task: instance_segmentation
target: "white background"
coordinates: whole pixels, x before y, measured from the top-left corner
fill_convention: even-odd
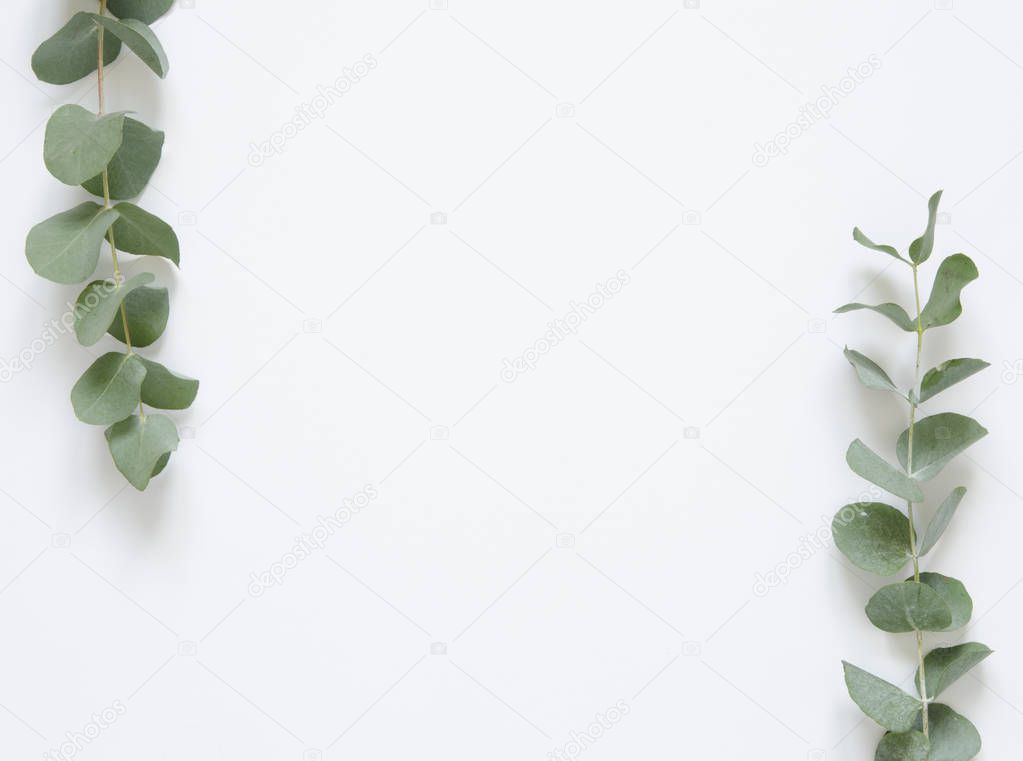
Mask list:
[[[108,103],[167,131],[163,162],[140,203],[175,224],[182,241],[182,269],[141,261],[172,288],[171,325],[151,356],[203,382],[195,409],[176,417],[189,438],[144,495],[126,486],[109,461],[101,431],[76,422],[67,397],[74,380],[112,340],[86,351],[66,334],[0,389],[0,756],[37,759],[117,700],[127,711],[76,755],[96,759],[544,759],[621,700],[630,711],[578,758],[869,759],[880,732],[844,695],[842,657],[910,687],[914,639],[873,630],[861,607],[883,580],[854,569],[829,545],[793,557],[866,487],[845,469],[843,450],[857,436],[890,456],[907,411],[895,398],[861,388],[840,353],[848,342],[908,383],[914,340],[871,313],[832,317],[830,309],[849,300],[910,302],[909,270],[850,241],[852,225],[903,248],[924,229],[926,196],[943,186],[945,218],[924,287],[941,256],[962,250],[977,260],[982,278],[966,290],[964,319],[927,335],[926,367],[953,356],[982,356],[993,367],[927,406],[974,414],[992,433],[927,487],[932,504],[958,483],[970,488],[947,537],[924,566],[964,579],[975,600],[974,624],[964,633],[999,652],[945,695],[982,730],[986,759],[1005,759],[1023,743],[1019,451],[1015,425],[1023,408],[1019,189],[1023,168],[1023,10],[997,0],[870,2],[628,2],[451,0],[449,10],[429,10],[425,1],[280,3],[197,0],[157,23],[172,69],[162,83],[126,52],[110,70]],[[2,32],[0,359],[17,357],[78,292],[35,278],[21,252],[30,225],[85,198],[47,176],[40,157],[45,119],[61,101],[95,106],[94,78],[61,89],[33,81],[31,51],[85,2],[9,3]],[[297,537],[370,484],[380,496],[262,597],[249,594],[250,577],[281,561]],[[367,53],[379,64],[342,99],[258,167],[249,164],[251,145],[269,139],[324,87]],[[630,284],[513,382],[502,381],[500,368],[621,269]],[[752,154],[873,54],[880,66],[763,168]],[[757,595],[756,576],[789,565],[788,582]]]

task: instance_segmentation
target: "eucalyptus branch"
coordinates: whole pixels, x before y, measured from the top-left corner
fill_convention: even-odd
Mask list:
[[[124,351],[109,351],[91,365],[72,388],[71,400],[76,416],[87,424],[107,426],[105,435],[115,466],[133,486],[142,491],[163,470],[179,441],[176,425],[166,414],[145,414],[145,406],[163,410],[186,410],[194,400],[200,384],[138,354],[138,349],[151,345],[163,335],[169,315],[168,289],[151,287],[156,278],[149,271],[126,279],[122,273],[119,252],[139,256],[166,258],[178,266],[181,246],[169,224],[129,201],[142,193],[161,159],[164,135],[122,112],[106,113],[105,69],[126,46],[162,79],[169,72],[164,48],[149,25],[168,11],[174,0],[99,0],[98,13],[79,12],[33,53],[32,67],[39,80],[53,84],[69,84],[97,72],[98,109],[95,114],[78,105],[59,106],[47,123],[43,159],[52,176],[67,185],[80,186],[103,202],[86,202],[35,225],[28,234],[25,253],[31,267],[38,275],[60,284],[83,283],[95,273],[104,240],[109,246],[114,277],[90,281],[79,295],[74,313],[74,330],[81,345],[92,346],[107,337],[124,345]]]
[[[903,393],[879,364],[848,347],[844,353],[862,383],[869,388],[895,393],[909,403],[909,425],[896,442],[897,467],[857,439],[850,445],[845,459],[855,473],[906,502],[906,513],[882,502],[847,504],[836,516],[831,527],[836,545],[857,567],[886,577],[900,573],[911,560],[913,572],[909,580],[884,586],[866,604],[866,616],[877,628],[890,633],[914,633],[917,647],[916,696],[849,663],[843,662],[848,693],[865,714],[888,730],[878,744],[875,761],[968,761],[980,751],[982,741],[973,723],[935,699],[943,690],[993,652],[983,644],[973,642],[935,649],[924,655],[924,632],[945,632],[963,628],[972,616],[972,601],[961,581],[937,573],[920,571],[920,561],[942,536],[967,490],[959,486],[937,508],[922,536],[916,530],[915,508],[924,502],[923,484],[936,476],[953,458],[988,433],[979,423],[968,417],[947,411],[916,420],[920,404],[988,366],[985,361],[968,358],[950,359],[919,377],[925,331],[952,323],[962,312],[961,291],[979,275],[973,262],[962,253],[950,255],[939,265],[929,300],[921,309],[919,268],[933,253],[936,217],[941,190],[928,201],[928,223],[923,235],[911,243],[905,258],[894,247],[874,243],[857,228],[853,239],[867,248],[890,255],[911,268],[916,314],[912,319],[900,305],[889,303],[872,306],[853,302],[834,310],[839,313],[868,309],[884,316],[905,332],[915,333],[916,347],[912,386]]]

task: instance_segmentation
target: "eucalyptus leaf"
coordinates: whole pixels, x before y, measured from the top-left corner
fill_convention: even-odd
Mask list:
[[[69,84],[89,75],[98,68],[98,27],[88,12],[78,12],[55,34],[40,45],[33,54],[31,63],[33,72],[41,81],[58,85]],[[121,40],[104,35],[104,65],[112,63],[121,52]]]
[[[846,454],[846,461],[853,472],[891,493],[912,502],[922,502],[924,496],[918,484],[911,478],[875,453],[860,440],[856,439],[850,445]]]
[[[178,238],[171,227],[160,218],[131,203],[123,202],[112,207],[120,213],[120,218],[115,222],[113,230],[115,241],[119,249],[130,254],[159,256],[168,259],[178,266],[180,254]]]
[[[106,209],[92,202],[86,202],[70,210],[58,214],[34,226],[29,232],[26,242],[26,256],[31,267],[39,275],[49,280],[62,284],[72,284],[82,282],[94,273],[97,265],[102,242],[109,228],[121,214],[113,209]]]
[[[921,322],[924,330],[949,324],[961,315],[962,309],[960,297],[962,289],[979,276],[976,264],[965,254],[959,253],[950,256],[943,260],[937,272],[930,297],[921,314]]]
[[[866,607],[867,618],[878,628],[889,633],[901,633],[913,631],[943,631],[948,629],[953,619],[949,606],[940,594],[924,583],[909,581],[884,586],[870,598]]]
[[[979,753],[982,745],[979,733],[971,722],[944,704],[931,704],[928,709],[930,752],[927,761],[968,761]],[[922,727],[922,715],[916,722],[917,730]]]
[[[949,686],[990,655],[993,651],[982,643],[970,642],[955,646],[934,649],[924,658],[924,669],[926,677],[927,698],[933,699],[943,692]],[[919,685],[919,668],[915,678],[915,684]]]
[[[853,367],[859,379],[867,388],[879,390],[891,391],[902,396],[902,393],[895,385],[886,372],[875,362],[859,352],[846,348],[843,354]]]
[[[913,478],[924,481],[934,478],[954,457],[985,436],[988,431],[972,418],[955,413],[941,413],[922,419],[914,424],[913,435],[912,468],[909,464],[909,428],[905,430],[898,439],[896,450],[899,461],[903,467]]]
[[[903,568],[912,556],[910,545],[910,525],[906,516],[894,507],[881,503],[873,502],[848,504],[837,513],[832,523],[832,533],[837,547],[859,568],[881,575],[893,575]]]
[[[921,382],[919,402],[924,402],[951,386],[956,384],[989,366],[987,362],[977,359],[963,358],[949,360],[926,372]]]
[[[138,120],[126,117],[124,121],[122,143],[107,165],[109,198],[116,200],[133,198],[141,194],[158,165],[161,158],[164,141],[164,133],[150,128]],[[85,189],[96,196],[104,197],[102,172],[81,184]]]
[[[142,400],[145,404],[159,409],[180,410],[186,409],[191,406],[197,394],[200,381],[177,375],[161,364],[145,359],[141,359],[147,370],[146,378],[142,385],[141,396]]]
[[[136,19],[147,24],[151,24],[168,12],[173,5],[173,0],[108,0],[108,10],[121,19]]]
[[[931,255],[933,251],[935,227],[938,207],[943,192],[939,190],[931,196],[928,202],[928,222],[924,234],[909,245],[909,257],[913,263],[920,264],[926,261]]]
[[[911,263],[901,256],[895,248],[889,245],[876,244],[872,241],[857,227],[853,231],[853,239],[858,243],[866,248],[887,254],[905,263],[909,264]]]
[[[928,761],[929,742],[926,736],[920,731],[913,730],[908,732],[898,733],[886,733],[880,741],[875,754],[875,761]]]
[[[917,328],[916,323],[901,306],[893,303],[885,303],[875,306],[854,302],[839,307],[833,311],[837,314],[860,310],[870,310],[885,316],[903,330],[909,332],[915,332]]]
[[[939,507],[929,523],[918,547],[918,554],[923,557],[933,548],[947,527],[966,492],[965,487],[956,487]]]
[[[148,414],[143,416],[133,415],[109,427],[105,433],[110,451],[117,468],[134,487],[141,491],[146,489],[152,477],[160,472],[166,464],[169,454],[177,448],[179,441],[177,430],[172,420],[164,415]]]
[[[125,113],[119,112],[99,116],[76,104],[67,104],[58,108],[51,116],[46,127],[44,139],[44,163],[54,177],[67,185],[77,185],[94,176],[101,173],[116,153],[122,142]]]
[[[959,580],[933,572],[925,572],[920,574],[920,582],[934,590],[942,599],[950,611],[952,621],[943,629],[929,629],[929,631],[952,631],[963,627],[968,623],[972,615],[973,603],[963,584]]]
[[[93,14],[93,19],[110,33],[117,37],[135,53],[143,62],[161,78],[165,78],[169,68],[167,57],[161,43],[148,25],[134,18],[126,18],[122,20],[117,20],[110,17]]]
[[[145,367],[135,354],[111,352],[103,355],[90,366],[72,389],[71,400],[77,417],[83,422],[95,425],[109,425],[127,417],[139,405],[141,388],[146,372]]]
[[[919,700],[896,686],[869,673],[843,660],[845,680],[850,697],[867,716],[882,726],[894,732],[906,732],[912,729],[915,721],[923,706]]]
[[[153,281],[155,277],[150,273],[143,273],[121,282],[109,279],[94,281],[87,286],[78,297],[74,312],[74,329],[79,342],[85,346],[95,345],[106,333],[109,327],[118,317],[121,305],[125,298],[136,289]]]
[[[157,288],[139,287],[129,293],[124,300],[125,314],[127,318],[132,346],[146,347],[158,340],[165,330],[169,314],[169,296],[166,288]],[[122,320],[114,320],[109,326],[109,335],[126,344]]]

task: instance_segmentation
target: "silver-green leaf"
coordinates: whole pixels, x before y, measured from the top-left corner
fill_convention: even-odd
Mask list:
[[[954,457],[985,436],[988,431],[972,418],[955,413],[940,413],[917,421],[913,429],[913,447],[911,468],[909,462],[909,429],[904,430],[898,440],[896,450],[899,461],[903,467],[913,478],[924,481],[934,478]]]
[[[141,388],[146,372],[145,367],[136,355],[112,352],[103,355],[90,366],[72,389],[71,400],[77,417],[83,422],[95,425],[109,425],[127,417],[139,405]]]
[[[134,198],[142,193],[160,161],[164,142],[164,133],[150,128],[138,120],[126,117],[124,122],[122,143],[107,166],[109,198],[116,200]],[[93,194],[104,198],[104,187],[101,173],[83,183],[83,187]]]
[[[41,44],[33,54],[31,63],[34,74],[42,81],[58,85],[69,84],[89,75],[98,68],[98,27],[88,12],[78,12],[55,34]],[[121,41],[115,37],[104,36],[104,65],[112,63],[121,52]]]
[[[923,377],[921,383],[919,401],[923,403],[940,392],[958,383],[988,367],[989,363],[982,360],[969,358],[957,358],[945,362],[927,371]]]
[[[177,447],[179,439],[175,425],[167,416],[156,414],[133,415],[111,426],[105,433],[110,451],[117,468],[137,490],[145,490],[151,479],[163,469],[170,455]]]
[[[79,342],[85,346],[95,345],[106,333],[108,329],[118,316],[121,305],[125,298],[136,289],[153,281],[155,277],[150,273],[142,273],[121,282],[109,279],[94,281],[87,286],[78,297],[74,312],[74,329]]]
[[[168,12],[173,5],[173,0],[108,0],[108,9],[120,19],[136,19],[147,24],[151,24]]]
[[[911,263],[901,256],[895,248],[889,245],[876,244],[871,240],[857,227],[853,231],[853,239],[858,243],[866,248],[887,254],[905,263],[909,264]]]
[[[49,280],[62,284],[70,284],[82,282],[92,275],[97,266],[102,242],[109,228],[120,216],[118,211],[104,208],[92,202],[86,202],[70,210],[58,214],[34,226],[29,232],[26,242],[26,256],[31,267],[39,275]]]
[[[916,323],[901,306],[893,303],[885,303],[878,305],[870,305],[854,302],[839,307],[833,311],[838,314],[861,310],[870,310],[885,316],[903,330],[909,332],[915,332],[917,328]]]
[[[930,297],[921,314],[921,322],[924,330],[949,324],[962,314],[962,306],[960,298],[962,289],[979,276],[976,264],[965,254],[959,253],[950,256],[943,260],[937,272]]]
[[[142,401],[149,406],[161,409],[180,410],[187,409],[193,402],[198,392],[199,384],[198,380],[177,375],[161,364],[148,360],[142,360],[148,372],[141,391]]]
[[[93,13],[94,20],[103,26],[107,32],[112,34],[118,38],[133,51],[143,62],[161,78],[166,77],[169,67],[167,57],[161,43],[148,25],[134,18],[119,20]]]
[[[76,104],[67,104],[58,108],[51,116],[46,127],[44,139],[44,163],[54,177],[67,185],[78,185],[102,172],[116,153],[122,142],[125,113],[119,112],[99,116]]]
[[[924,234],[911,243],[909,249],[909,258],[916,264],[920,264],[926,261],[931,255],[933,251],[935,227],[938,207],[943,192],[939,190],[931,196],[928,202],[928,221]]]
[[[966,491],[965,487],[956,487],[938,508],[927,527],[918,546],[918,554],[923,557],[931,550],[940,538],[951,520]]]
[[[932,700],[975,666],[988,657],[993,651],[985,645],[975,642],[968,642],[956,646],[933,649],[924,659],[924,669],[926,676],[927,697]],[[919,693],[919,668],[915,678]]]
[[[113,230],[115,241],[119,249],[130,254],[159,256],[168,259],[178,266],[180,255],[179,241],[173,229],[163,220],[133,204],[122,202],[113,206],[120,214],[120,218],[115,222]]]
[[[927,761],[968,761],[979,753],[982,745],[979,733],[971,722],[944,704],[930,704],[928,710],[930,751]],[[922,724],[922,717],[915,722],[918,730]]]
[[[902,569],[912,556],[910,544],[910,525],[906,516],[894,507],[883,503],[872,502],[845,505],[835,516],[832,523],[832,533],[837,547],[857,566],[867,571],[881,575],[893,575]]]
[[[896,686],[853,665],[843,661],[845,680],[849,695],[865,714],[883,727],[894,732],[906,732],[911,730],[922,706],[919,700]]]
[[[868,388],[872,389],[889,391],[902,395],[901,391],[895,385],[886,372],[876,363],[858,351],[845,348],[844,355],[854,369],[860,381]]]
[[[969,621],[972,615],[973,602],[964,585],[959,580],[933,572],[925,572],[920,574],[920,582],[933,590],[943,601],[948,608],[951,616],[949,624],[942,629],[929,629],[929,631],[951,631],[964,627]]]
[[[886,733],[880,741],[875,754],[875,761],[927,761],[930,747],[927,737],[920,731],[913,730],[908,732],[896,733]]]
[[[889,633],[901,633],[915,631],[943,631],[948,629],[952,620],[952,614],[943,597],[926,584],[909,581],[884,586],[870,598],[866,607],[867,618],[878,628]]]
[[[857,438],[850,445],[846,454],[846,461],[853,472],[891,493],[912,502],[922,502],[924,496],[918,484],[910,477],[896,468],[874,452]]]
[[[165,330],[169,314],[169,296],[166,288],[139,287],[129,293],[124,300],[125,314],[127,318],[132,346],[146,347],[158,340]],[[108,333],[123,343],[127,343],[122,320],[114,320],[109,326]]]

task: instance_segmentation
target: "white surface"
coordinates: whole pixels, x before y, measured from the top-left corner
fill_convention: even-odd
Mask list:
[[[861,607],[881,580],[851,569],[830,546],[806,553],[785,584],[758,596],[754,586],[865,487],[845,469],[842,452],[855,436],[888,453],[906,414],[896,401],[860,388],[839,350],[849,342],[907,381],[913,342],[873,314],[830,316],[840,302],[909,297],[906,273],[851,242],[852,225],[902,248],[924,228],[926,195],[943,186],[951,222],[939,228],[936,258],[963,249],[983,272],[967,292],[965,319],[928,337],[927,366],[954,355],[985,357],[994,367],[938,399],[930,410],[973,411],[992,434],[927,488],[932,501],[960,482],[970,491],[945,540],[925,565],[964,579],[977,604],[968,635],[999,652],[946,696],[983,731],[986,759],[1007,759],[1023,742],[1018,535],[1023,527],[1017,422],[1023,411],[1019,186],[1023,176],[1023,9],[995,0],[887,2],[702,2],[452,2],[449,11],[424,9],[426,0],[304,3],[297,14],[281,3],[199,0],[158,22],[172,65],[162,84],[126,53],[110,71],[109,107],[130,109],[168,133],[163,163],[141,203],[176,224],[183,243],[182,271],[151,265],[173,291],[171,324],[154,356],[203,382],[196,407],[178,419],[195,432],[145,495],[126,487],[109,462],[101,432],[75,421],[66,395],[92,354],[66,335],[0,389],[0,747],[4,758],[38,758],[118,700],[124,714],[75,754],[96,759],[397,759],[544,759],[622,700],[629,711],[577,758],[869,759],[880,732],[844,695],[840,658],[909,684],[913,640],[872,630]],[[0,357],[16,357],[77,292],[35,278],[21,255],[26,229],[83,196],[48,177],[41,162],[42,124],[59,101],[95,102],[92,81],[60,89],[32,81],[30,52],[82,3],[10,3],[3,29]],[[265,595],[249,595],[250,577],[282,559],[299,535],[369,485],[378,497]],[[367,53],[379,64],[342,99],[258,167],[249,164],[250,146],[268,139],[324,87]],[[518,379],[502,381],[501,368],[622,269],[629,284]],[[871,55],[879,67],[764,168],[752,164],[753,152]]]

